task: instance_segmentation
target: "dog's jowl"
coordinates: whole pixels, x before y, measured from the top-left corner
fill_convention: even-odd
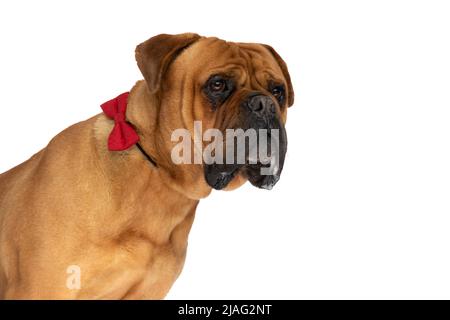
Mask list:
[[[181,271],[186,255],[187,239],[199,200],[209,195],[212,189],[233,190],[248,181],[257,188],[270,189],[277,183],[283,168],[287,146],[285,123],[288,109],[294,102],[294,93],[286,64],[272,47],[263,44],[235,43],[189,33],[176,35],[158,35],[137,46],[135,53],[137,64],[144,78],[125,93],[117,92],[110,97],[99,97],[99,107],[92,106],[93,112],[100,112],[91,118],[71,126],[53,138],[47,146],[23,163],[0,175],[0,299],[51,299],[163,299]],[[188,134],[183,136],[186,143],[180,149],[181,137],[176,138],[178,130]],[[182,159],[174,160],[174,153]],[[200,123],[202,132],[197,133]]]

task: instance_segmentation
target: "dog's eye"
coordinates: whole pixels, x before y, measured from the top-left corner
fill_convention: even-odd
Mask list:
[[[216,79],[210,82],[210,87],[211,91],[216,92],[220,92],[225,90],[226,88],[226,83],[224,79]]]
[[[276,98],[280,105],[281,107],[284,103],[285,97],[285,90],[284,85],[280,84],[278,84],[270,83],[268,91]]]
[[[276,86],[271,89],[271,91],[272,95],[276,98],[278,99],[281,98],[284,93],[284,89],[283,86]]]
[[[207,98],[210,102],[215,109],[224,102],[227,98],[231,96],[235,88],[235,84],[232,78],[218,74],[211,76],[203,86],[203,91]]]

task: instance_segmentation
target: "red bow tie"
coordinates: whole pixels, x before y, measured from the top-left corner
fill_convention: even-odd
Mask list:
[[[113,99],[102,104],[101,107],[106,116],[114,120],[115,124],[109,136],[108,141],[108,149],[112,151],[120,151],[128,149],[139,141],[139,137],[136,132],[130,124],[126,122],[126,117],[127,99],[129,94],[130,93],[126,92]]]

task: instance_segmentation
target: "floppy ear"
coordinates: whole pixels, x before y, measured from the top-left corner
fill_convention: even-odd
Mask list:
[[[151,93],[155,93],[160,87],[162,79],[170,64],[182,50],[186,48],[200,38],[199,34],[189,33],[175,35],[161,34],[153,37],[142,43],[137,46],[135,52],[135,56],[137,64],[147,83],[147,85]]]
[[[280,67],[287,82],[288,104],[289,107],[293,105],[294,101],[294,92],[289,72],[286,64],[282,58],[280,56],[271,46],[263,44],[264,47],[270,51],[273,56],[277,61]]]

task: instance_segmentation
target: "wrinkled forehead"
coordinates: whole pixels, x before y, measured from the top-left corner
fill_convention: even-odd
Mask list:
[[[260,44],[227,42],[216,38],[203,38],[188,48],[180,57],[184,66],[189,66],[188,71],[201,81],[206,81],[212,74],[224,74],[234,77],[239,83],[244,84],[255,80],[262,85],[271,80],[285,83],[283,74],[278,64],[273,56],[264,46]]]

